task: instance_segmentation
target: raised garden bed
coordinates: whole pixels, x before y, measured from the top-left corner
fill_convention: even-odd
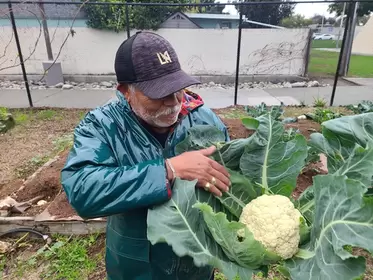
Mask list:
[[[13,222],[14,227],[24,225],[43,228],[47,227],[49,231],[53,230],[59,233],[63,233],[67,232],[67,227],[75,227],[74,233],[89,233],[93,230],[104,231],[105,219],[84,220],[78,216],[74,210],[70,205],[62,188],[60,181],[60,173],[66,161],[69,150],[67,149],[50,160],[41,167],[25,181],[21,180],[14,180],[3,186],[0,198],[8,196],[14,199],[19,203],[31,201],[28,208],[22,213],[13,213],[8,217],[3,217],[0,226],[0,233],[10,228]],[[230,135],[231,139],[241,138],[245,138],[254,133],[242,125],[239,114],[242,114],[242,108],[238,107],[237,109],[233,108],[233,115],[232,108],[214,110],[221,118],[227,127]],[[305,168],[304,172],[299,175],[297,187],[294,193],[294,197],[296,197],[309,186],[312,184],[312,177],[323,172],[323,165],[320,161]],[[308,138],[310,134],[320,129],[320,125],[310,120],[302,120],[284,126],[297,129]],[[95,223],[92,228],[86,225],[91,223]],[[234,109],[238,112],[235,116]],[[65,223],[65,226],[58,226]]]

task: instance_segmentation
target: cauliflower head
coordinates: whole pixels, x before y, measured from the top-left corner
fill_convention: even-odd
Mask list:
[[[243,208],[239,221],[240,222],[246,225],[257,241],[261,242],[266,249],[273,252],[284,259],[288,259],[297,253],[300,240],[300,222],[301,214],[294,206],[288,197],[280,195],[269,195],[265,194],[253,200]]]

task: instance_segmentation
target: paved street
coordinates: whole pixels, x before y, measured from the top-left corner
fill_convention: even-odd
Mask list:
[[[237,101],[239,105],[259,105],[262,101],[269,105],[278,105],[282,101],[286,105],[296,105],[303,101],[307,105],[311,105],[315,98],[325,98],[329,102],[332,92],[332,87],[317,87],[313,88],[292,88],[260,89],[239,89]],[[114,90],[82,90],[40,89],[31,91],[34,107],[42,107],[46,106],[51,107],[80,108],[93,108],[104,104],[116,98]],[[356,104],[363,100],[373,100],[373,84],[365,86],[341,86],[337,87],[334,102],[335,106],[341,105]],[[212,108],[220,108],[229,106],[234,104],[234,88],[227,89],[219,88],[203,88],[195,91],[202,96],[208,106]],[[0,106],[16,108],[28,107],[28,100],[26,90],[8,89],[0,89]],[[364,81],[365,85],[372,81]]]

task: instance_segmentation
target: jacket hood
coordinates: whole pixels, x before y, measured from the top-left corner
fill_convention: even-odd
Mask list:
[[[183,97],[182,104],[182,108],[180,114],[185,116],[186,115],[187,115],[194,110],[204,105],[204,101],[203,100],[199,95],[189,90],[185,90],[185,93]],[[122,93],[118,90],[117,89],[116,94],[116,95],[119,100],[120,104],[123,105],[126,111],[130,111],[131,109],[126,99]]]

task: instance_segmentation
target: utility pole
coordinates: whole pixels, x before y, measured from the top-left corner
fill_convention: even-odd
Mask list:
[[[43,29],[46,46],[48,58],[49,61],[53,61],[53,54],[50,39],[48,27],[45,12],[43,0],[39,0],[39,6],[41,13]]]
[[[348,30],[347,30],[345,46],[343,50],[342,59],[340,68],[339,73],[340,76],[346,76],[348,72],[349,68],[351,54],[354,37],[357,21],[357,15],[358,3],[356,2],[351,2],[353,3],[349,3],[349,7],[347,20],[345,21],[349,21],[348,24]]]
[[[339,46],[339,43],[342,30],[343,26],[343,22],[345,14],[346,4],[346,2],[345,2],[343,7],[343,11],[341,17],[340,25],[338,34],[338,38],[336,43],[336,47],[338,50]]]

